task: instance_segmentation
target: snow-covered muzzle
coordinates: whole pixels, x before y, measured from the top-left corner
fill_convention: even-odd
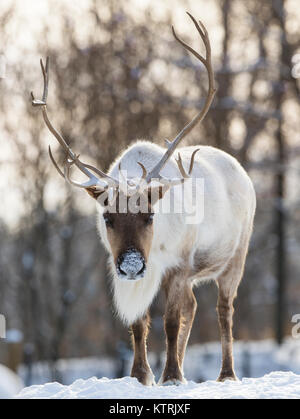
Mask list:
[[[124,252],[117,258],[116,267],[118,278],[123,281],[136,281],[142,279],[144,276],[146,268],[145,259],[142,254],[137,249],[131,248]]]

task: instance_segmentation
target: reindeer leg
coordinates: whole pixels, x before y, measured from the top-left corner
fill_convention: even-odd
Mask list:
[[[177,385],[185,382],[178,355],[178,341],[181,323],[181,304],[183,296],[182,282],[184,285],[184,278],[180,275],[176,275],[170,280],[169,280],[165,289],[167,298],[164,322],[166,336],[167,354],[167,358],[165,367],[162,375],[159,384],[164,385]]]
[[[234,372],[233,363],[232,344],[233,346],[232,331],[232,319],[234,310],[232,303],[234,299],[224,295],[221,291],[219,294],[217,307],[218,317],[221,337],[222,353],[222,365],[220,374],[217,381],[223,381],[227,379],[236,380],[236,377]]]
[[[148,334],[149,314],[146,314],[143,318],[136,321],[131,327],[133,335],[134,356],[134,360],[131,372],[131,376],[137,378],[142,384],[150,386],[155,384],[155,379],[148,362],[147,357],[147,351],[146,342]]]
[[[185,294],[184,296],[182,310],[181,308],[182,323],[179,336],[178,351],[179,363],[182,370],[183,370],[183,364],[186,348],[194,320],[195,315],[197,306],[196,300],[192,290],[191,284],[188,284],[185,289]]]
[[[233,323],[232,320],[234,311],[233,306],[233,302],[237,292],[237,289],[242,277],[248,246],[248,240],[237,249],[235,256],[229,261],[225,270],[217,281],[219,289],[217,308],[218,318],[221,336],[222,354],[222,365],[218,381],[223,381],[227,379],[235,380],[237,379],[234,371],[232,346],[233,348],[232,327]]]

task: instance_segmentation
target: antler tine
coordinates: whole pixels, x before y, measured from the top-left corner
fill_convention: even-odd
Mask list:
[[[78,156],[74,153],[60,133],[56,130],[50,121],[48,117],[47,110],[47,101],[49,78],[49,57],[47,57],[45,67],[42,59],[40,59],[40,63],[43,76],[44,84],[42,100],[36,100],[34,96],[33,92],[31,92],[32,101],[32,105],[36,107],[41,107],[42,109],[43,118],[49,130],[54,136],[65,151],[69,159],[76,165],[78,169],[86,175],[90,180],[85,184],[89,185],[91,181],[98,185],[102,181],[96,177],[90,170],[91,170],[102,178],[110,179],[108,180],[115,185],[118,185],[118,181],[109,176],[100,170],[90,165],[85,164],[79,160]],[[58,171],[61,176],[62,173],[54,159],[50,149],[49,153],[51,160],[55,167]],[[77,186],[84,187],[83,184],[79,184],[76,182],[72,183]],[[69,173],[69,168],[67,172]]]
[[[188,174],[191,175],[193,169],[195,156],[196,154],[200,149],[197,149],[192,153],[191,160]]]
[[[67,158],[65,163],[64,170],[64,177],[69,183],[73,185],[84,189],[93,187],[97,188],[97,187],[101,186],[101,190],[102,189],[106,189],[108,188],[108,184],[106,182],[102,182],[103,184],[101,185],[101,180],[97,178],[97,177],[93,175],[89,176],[89,180],[87,182],[81,183],[72,180],[70,176],[70,169],[74,164],[77,166],[76,162],[77,156],[76,159],[72,160]]]
[[[64,178],[65,178],[64,174],[63,173],[59,167],[53,156],[50,145],[48,147],[48,152],[51,160],[54,166],[60,175]]]
[[[83,163],[77,159],[80,163],[84,165],[84,167],[91,170],[97,174],[101,177],[105,178],[107,180],[108,184],[109,182],[113,184],[118,184],[118,181],[112,177],[108,175],[99,169],[89,164]]]
[[[122,178],[123,182],[119,183],[119,189],[124,193],[127,195],[131,193],[132,193],[132,188],[136,186],[134,182],[126,178],[123,173],[121,166],[121,161],[118,166],[119,174]]]
[[[32,105],[35,106],[46,106],[47,97],[48,93],[49,73],[49,58],[47,55],[46,62],[46,69],[44,66],[43,61],[44,60],[40,59],[40,64],[43,76],[44,83],[42,100],[36,100],[33,94],[33,92],[31,92],[32,101]]]
[[[145,180],[147,175],[147,171],[143,164],[141,162],[137,162],[137,163],[142,169],[143,173],[141,179],[141,180]]]
[[[167,150],[155,167],[148,173],[146,179],[148,183],[154,178],[161,179],[160,172],[174,152],[177,146],[188,133],[191,132],[194,127],[204,119],[210,107],[216,92],[213,69],[211,62],[211,48],[208,33],[205,27],[201,21],[197,22],[195,18],[189,13],[187,13],[193,22],[205,46],[206,52],[206,56],[205,58],[188,45],[178,37],[173,27],[172,26],[172,31],[175,38],[180,44],[194,55],[206,68],[208,75],[208,93],[203,107],[194,117],[179,133],[172,142],[167,143]],[[194,157],[191,162],[192,166],[194,162]]]
[[[172,29],[173,35],[178,42],[186,49],[189,51],[195,56],[205,65],[206,65],[206,61],[204,57],[197,52],[191,47],[183,41],[178,37],[173,26],[172,25]]]
[[[64,170],[64,178],[71,184],[78,187],[82,188],[86,188],[87,186],[78,182],[74,181],[70,178],[70,169],[73,164],[75,164],[75,163],[74,159],[73,161],[67,159],[65,163]],[[88,187],[95,186],[94,184],[90,184],[90,181],[88,181]]]
[[[43,98],[43,102],[46,104],[48,93],[49,74],[49,56],[47,56],[46,61],[46,69],[44,66],[42,59],[40,59],[40,63],[44,79],[44,85]]]
[[[184,168],[183,165],[180,153],[178,153],[178,157],[179,158],[175,159],[178,166],[180,172],[183,178],[186,179],[189,177]]]
[[[79,183],[75,182],[70,179],[69,173],[70,167],[75,163],[74,159],[73,161],[67,159],[65,164],[64,173],[62,172],[53,156],[50,145],[48,148],[49,155],[52,162],[54,166],[58,172],[63,178],[68,180],[68,182],[73,184],[74,185],[82,187]]]
[[[195,156],[196,154],[200,149],[195,149],[197,150],[194,150],[191,156],[191,159],[188,174],[185,170],[183,166],[182,159],[180,153],[178,153],[178,157],[179,158],[175,159],[178,166],[179,170],[181,174],[184,179],[188,179],[189,178],[191,174],[193,169]]]
[[[122,172],[121,163],[121,161],[118,166],[119,174],[121,175],[122,179],[125,184],[127,183],[127,180],[124,176]]]
[[[186,12],[187,14],[193,22],[197,30],[201,37],[206,48],[206,60],[211,53],[211,48],[210,44],[207,30],[203,23],[199,20],[199,22],[197,22],[195,18],[188,12]]]

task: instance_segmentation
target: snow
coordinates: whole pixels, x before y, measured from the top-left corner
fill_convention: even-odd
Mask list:
[[[192,381],[179,386],[162,386],[146,387],[139,383],[135,378],[127,377],[119,379],[112,379],[104,378],[98,379],[95,377],[85,380],[80,379],[68,386],[63,385],[56,382],[43,385],[35,385],[24,389],[15,398],[32,398],[73,399],[77,398],[84,399],[88,398],[99,399],[122,399],[133,398],[143,399],[147,398],[154,399],[195,399],[208,398],[217,399],[234,398],[245,399],[268,398],[300,398],[300,376],[290,372],[277,371],[266,375],[260,378],[244,378],[240,381],[235,382],[228,380],[222,383],[214,381],[209,381],[198,384]]]
[[[238,377],[261,377],[273,371],[291,371],[300,375],[300,341],[292,338],[287,338],[280,348],[273,340],[251,341],[234,341],[234,349],[235,371]],[[217,379],[221,363],[221,342],[211,342],[207,343],[188,346],[184,364],[185,379],[199,382]],[[98,358],[91,357],[89,358],[79,358],[61,359],[56,363],[56,367],[63,384],[71,384],[78,378],[87,379],[93,376],[100,377],[116,378],[119,374],[120,364],[116,359],[105,357]],[[32,365],[30,384],[44,384],[52,380],[48,362],[37,362]],[[161,365],[157,366],[157,354],[149,352],[149,362],[157,380],[160,378],[162,366],[165,359],[165,353],[161,354]],[[125,365],[124,375],[130,375],[132,360],[132,352],[124,347],[120,355]],[[23,381],[28,382],[27,376],[28,372],[26,365],[22,365],[18,372]]]
[[[118,272],[119,274],[120,272],[120,268],[123,272],[123,276],[125,273],[127,280],[131,278],[132,276],[134,280],[138,272],[139,272],[143,269],[144,263],[144,259],[140,253],[134,249],[130,249],[123,254],[122,259],[123,259],[119,267]],[[137,279],[139,279],[143,277],[143,275],[139,275]],[[122,274],[118,276],[122,279]]]
[[[214,381],[218,376],[221,363],[221,347],[220,342],[214,342],[198,345],[190,345],[187,350],[184,365],[185,376],[188,381],[187,385],[166,387],[145,388],[134,379],[129,377],[115,379],[120,373],[121,359],[124,365],[124,376],[130,375],[132,360],[132,352],[126,348],[119,352],[119,360],[107,357],[96,358],[60,359],[55,366],[61,381],[64,385],[57,383],[49,383],[52,378],[48,362],[33,363],[29,373],[26,365],[22,365],[18,372],[24,381],[34,385],[23,390],[17,397],[55,397],[73,398],[77,397],[100,398],[195,398],[248,397],[300,397],[300,339],[287,338],[280,347],[273,340],[251,341],[235,341],[234,346],[235,372],[242,381],[236,382],[217,383]],[[159,379],[165,358],[165,353],[160,356],[161,363],[158,363],[158,354],[149,352],[149,361],[156,378],[156,383]],[[20,388],[14,392],[15,396]]]

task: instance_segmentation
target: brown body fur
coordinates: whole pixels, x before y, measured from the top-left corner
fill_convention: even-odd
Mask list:
[[[229,379],[236,380],[233,366],[232,343],[232,330],[233,302],[243,273],[250,235],[250,233],[243,236],[239,245],[234,254],[229,260],[217,261],[209,261],[205,258],[197,258],[193,271],[183,266],[171,270],[164,276],[162,285],[166,298],[166,306],[164,320],[166,337],[167,355],[166,365],[160,380],[160,384],[177,384],[185,382],[183,375],[183,367],[184,355],[195,315],[197,304],[192,289],[196,278],[204,278],[213,277],[218,287],[218,295],[217,310],[222,348],[222,365],[218,381]],[[154,384],[151,378],[153,376],[147,360],[146,351],[146,340],[148,332],[149,315],[146,319],[140,320],[132,326],[135,358],[131,374],[144,384]]]

